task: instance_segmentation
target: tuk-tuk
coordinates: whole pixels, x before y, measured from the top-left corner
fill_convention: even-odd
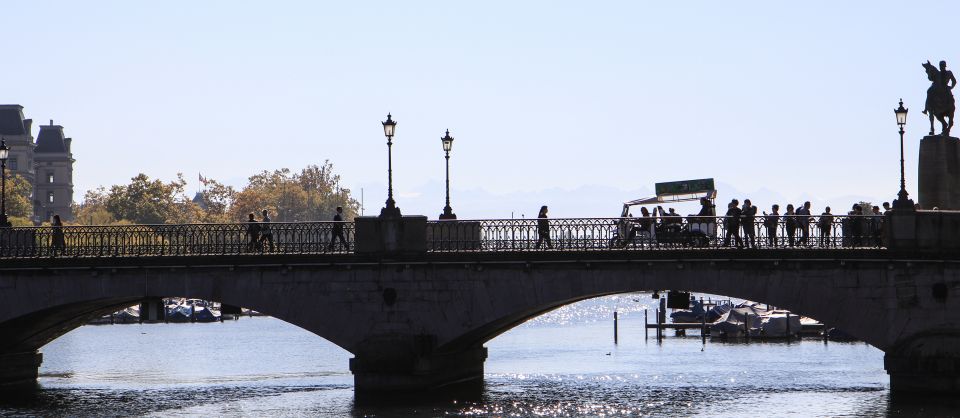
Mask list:
[[[714,207],[717,192],[712,178],[659,183],[655,184],[656,196],[624,202],[620,217],[610,243],[610,247],[621,247],[645,243],[659,245],[663,244],[699,247],[707,246],[716,236],[716,213]],[[679,203],[689,201],[701,201],[702,207],[701,212],[683,217],[678,214],[665,213],[662,204]],[[650,217],[631,217],[631,207],[636,206],[649,206],[656,205]]]

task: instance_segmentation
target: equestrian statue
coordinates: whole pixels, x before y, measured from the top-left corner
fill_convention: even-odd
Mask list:
[[[939,61],[939,70],[931,64],[929,60],[922,65],[926,71],[928,78],[932,83],[927,92],[927,96],[923,113],[929,116],[930,124],[930,135],[935,135],[934,124],[934,117],[942,124],[941,136],[949,136],[953,124],[953,120],[955,109],[955,101],[952,91],[957,82],[952,72],[946,69],[946,61]]]

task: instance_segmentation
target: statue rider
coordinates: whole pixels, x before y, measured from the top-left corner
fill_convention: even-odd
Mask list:
[[[939,71],[928,61],[923,65],[927,72],[928,78],[932,83],[927,92],[927,98],[923,112],[929,115],[931,124],[931,129],[930,134],[934,135],[933,122],[935,117],[942,123],[942,135],[947,136],[953,124],[953,118],[955,107],[955,100],[951,90],[956,86],[957,81],[952,72],[946,69],[946,61],[939,61]]]

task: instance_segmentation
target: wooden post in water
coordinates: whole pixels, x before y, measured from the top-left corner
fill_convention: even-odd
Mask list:
[[[661,313],[659,309],[657,309],[656,312],[656,338],[658,343],[661,343],[662,339],[662,332]]]
[[[744,337],[749,340],[749,317],[750,317],[749,313],[745,313],[744,322],[744,333],[745,333]]]
[[[648,337],[648,310],[649,309],[645,308],[644,313],[644,321],[645,341]]]
[[[787,341],[789,342],[791,338],[790,319],[791,313],[788,311],[786,314],[786,327]]]
[[[660,298],[659,303],[658,318],[658,342],[662,341],[664,337],[664,325],[666,321],[666,298]]]
[[[618,344],[618,312],[615,310],[613,314],[614,320],[614,341],[615,345]]]
[[[655,338],[659,344],[660,341],[660,336],[659,309],[655,309]]]
[[[702,343],[705,344],[706,342],[706,335],[707,331],[706,322],[706,312],[702,315],[701,322],[701,335]]]

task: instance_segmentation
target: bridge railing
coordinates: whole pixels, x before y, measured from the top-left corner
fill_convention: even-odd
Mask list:
[[[286,254],[305,254],[343,252],[352,251],[354,244],[354,223],[344,222],[308,222],[292,223],[272,222],[258,234],[250,234],[248,223],[228,224],[130,225],[95,226],[27,227],[0,228],[0,257],[47,257],[51,256],[112,257],[179,255],[216,255],[253,254],[268,252]],[[338,227],[342,230],[346,245],[338,240],[333,244],[334,233]],[[259,222],[258,227],[266,225]]]
[[[880,216],[850,216],[846,215],[814,216],[781,215],[774,217],[759,216],[750,221],[733,222],[724,216],[710,217],[689,216],[636,218],[553,218],[545,220],[534,219],[498,219],[455,221],[432,221],[428,223],[428,250],[433,251],[505,251],[647,249],[700,248],[738,248],[736,236],[732,235],[727,240],[727,234],[735,229],[743,247],[766,248],[882,248],[884,218]]]
[[[349,222],[311,222],[289,223],[269,223],[270,241],[260,234],[253,243],[248,223],[226,224],[141,225],[37,227],[0,228],[0,257],[47,257],[51,256],[114,257],[180,255],[224,255],[269,253],[290,254],[313,254],[352,252],[355,247],[354,224]],[[426,249],[433,252],[487,251],[494,252],[585,250],[597,251],[616,249],[647,250],[686,248],[737,248],[737,240],[731,234],[734,223],[724,217],[678,217],[648,218],[597,218],[507,219],[432,221],[427,223]],[[884,217],[878,216],[780,216],[774,218],[756,217],[753,221],[737,225],[736,231],[743,246],[761,248],[883,248]],[[341,227],[346,244],[333,240],[336,229]]]

